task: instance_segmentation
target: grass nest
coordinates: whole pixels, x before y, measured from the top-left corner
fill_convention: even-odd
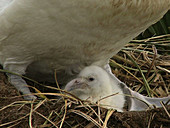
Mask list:
[[[35,101],[25,101],[14,87],[9,84],[7,78],[4,73],[0,72],[0,127],[19,128],[87,128],[155,128],[168,128],[170,125],[170,106],[166,106],[162,105],[164,107],[155,109],[138,112],[127,112],[121,113],[114,110],[109,110],[102,108],[97,104],[90,104],[86,102],[80,100],[72,96],[60,93],[61,89],[58,93],[47,93],[47,89],[44,94],[40,92],[36,85],[36,95],[42,98]],[[163,97],[169,95],[170,81],[170,49],[169,45],[170,41],[170,35],[166,35],[164,36],[158,36],[150,38],[143,40],[134,40],[128,44],[116,55],[110,60],[110,64],[112,68],[113,73],[122,81],[128,85],[131,89],[137,91],[142,94],[147,96],[156,97]],[[44,88],[49,88],[55,91],[60,89],[52,87],[47,86]],[[41,87],[43,86],[36,83],[37,84]],[[46,97],[51,96],[50,99]]]

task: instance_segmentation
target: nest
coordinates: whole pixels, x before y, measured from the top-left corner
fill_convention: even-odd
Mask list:
[[[137,128],[152,127],[156,128],[159,127],[167,128],[170,124],[170,116],[169,112],[170,110],[170,106],[164,106],[160,108],[138,112],[127,112],[121,113],[114,110],[108,110],[101,107],[97,104],[91,104],[80,100],[74,97],[59,93],[41,93],[37,87],[35,95],[41,96],[41,100],[31,101],[24,101],[22,97],[18,93],[16,89],[8,83],[7,79],[4,73],[0,73],[0,127],[21,128],[28,128],[26,127],[35,128],[89,128]],[[170,79],[170,57],[168,53],[169,51],[170,35],[163,36],[159,36],[143,40],[134,40],[131,42],[115,56],[110,60],[110,64],[112,68],[113,73],[122,81],[127,84],[130,88],[144,95],[154,97],[163,97],[169,95]],[[55,91],[60,89],[50,87],[50,88]],[[43,84],[44,88],[49,88],[49,86],[44,85]],[[42,84],[35,83],[41,87]],[[59,96],[61,98],[53,98]],[[50,94],[50,98],[45,98],[49,96]]]

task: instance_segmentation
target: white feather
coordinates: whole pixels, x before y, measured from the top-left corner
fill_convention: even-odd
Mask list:
[[[92,64],[101,66],[105,66],[110,58],[115,54],[127,43],[158,20],[167,12],[170,7],[170,0],[145,0],[141,1],[127,0],[57,0],[12,0],[14,1],[8,0],[7,4],[5,0],[1,0],[0,3],[1,7],[4,6],[0,13],[0,62],[6,70],[21,74],[25,74],[25,71],[29,65],[28,72],[32,72],[31,76],[39,77],[37,74],[44,74],[51,75],[55,70],[60,74],[64,72],[66,73],[60,76],[65,76],[66,80],[69,80],[75,72],[79,73],[82,68]],[[40,70],[42,66],[45,70]],[[25,87],[21,83],[20,87]],[[35,72],[41,72],[37,73],[33,74]],[[43,81],[44,77],[42,77]]]

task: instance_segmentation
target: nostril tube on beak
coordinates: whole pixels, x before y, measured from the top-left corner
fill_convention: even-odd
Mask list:
[[[85,86],[84,85],[82,82],[82,79],[76,78],[78,79],[75,79],[73,80],[68,83],[67,84],[65,88],[66,91],[71,91],[76,89],[80,89]]]
[[[77,80],[76,79],[74,83],[77,84],[81,82]]]

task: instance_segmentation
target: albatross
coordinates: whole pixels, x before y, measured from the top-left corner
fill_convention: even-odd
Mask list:
[[[112,74],[108,72],[100,67],[96,66],[88,66],[83,69],[76,78],[72,80],[66,85],[65,90],[76,96],[82,100],[87,100],[91,102],[92,103],[99,103],[101,107],[103,107],[109,109],[115,109],[120,112],[127,111],[142,111],[146,110],[150,108],[158,107],[162,107],[161,102],[160,104],[161,101],[165,103],[170,104],[170,103],[167,102],[170,100],[170,95],[169,97],[159,98],[155,98],[147,97],[142,95],[137,92],[133,91],[129,88]]]
[[[36,98],[30,91],[25,80],[22,79],[21,75],[25,75],[39,81],[51,81],[55,70],[57,74],[59,83],[64,84],[73,79],[79,74],[82,69],[88,66],[93,65],[99,66],[105,70],[108,64],[109,59],[119,51],[123,46],[145,30],[151,25],[155,23],[162,18],[165,13],[170,9],[170,0],[0,0],[0,62],[4,69],[15,74],[7,73],[10,83],[14,85],[17,89],[25,95],[25,99],[31,100]],[[20,75],[13,75],[18,74]]]

